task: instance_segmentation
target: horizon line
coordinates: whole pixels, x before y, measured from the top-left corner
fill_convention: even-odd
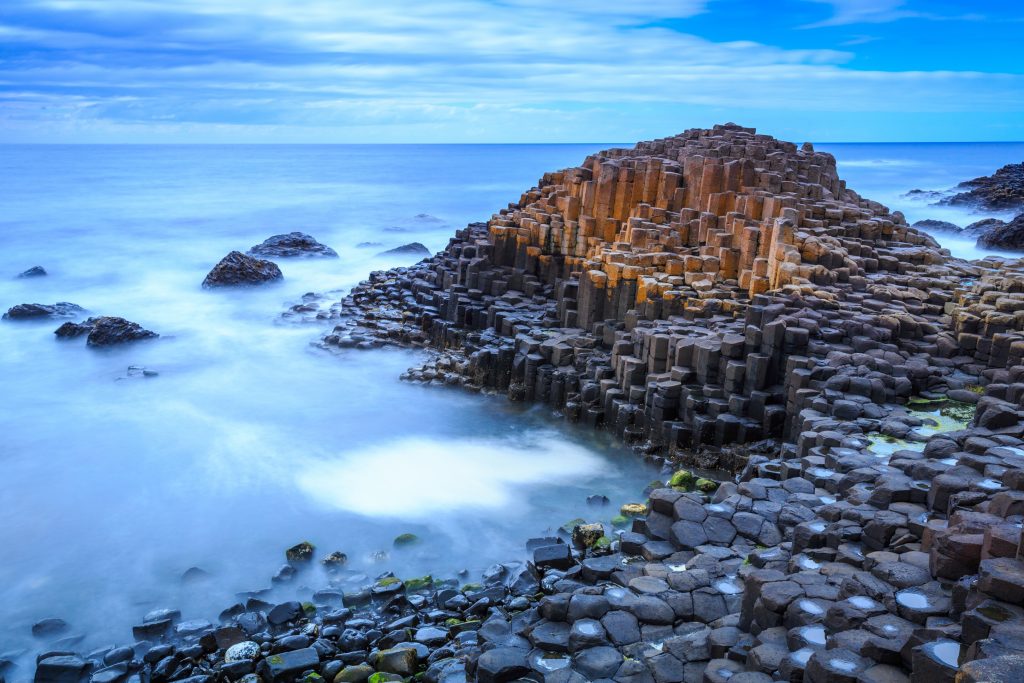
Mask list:
[[[564,142],[184,142],[154,141],[152,142],[0,142],[0,147],[23,146],[55,147],[62,146],[192,146],[196,147],[211,146],[359,146],[367,147],[376,146],[409,146],[413,145],[432,146],[494,146],[561,145],[566,146],[591,145],[633,146],[638,142],[630,143],[602,141]],[[817,145],[886,145],[975,144],[1024,144],[1024,140],[947,140],[907,141],[892,140],[870,141],[802,141]],[[657,140],[665,138],[652,138],[649,140]]]

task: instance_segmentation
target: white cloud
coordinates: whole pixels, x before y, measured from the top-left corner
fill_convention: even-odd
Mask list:
[[[369,0],[6,0],[0,15],[0,41],[27,49],[21,58],[0,63],[0,122],[60,121],[107,130],[176,121],[175,125],[275,130],[281,127],[346,129],[419,126],[448,131],[449,139],[466,130],[549,129],[549,125],[572,125],[630,107],[772,108],[791,112],[1019,110],[1024,107],[1024,76],[959,72],[884,72],[847,69],[850,52],[824,49],[786,49],[750,41],[717,42],[660,27],[654,20],[705,12],[704,1],[518,0],[373,1]],[[827,0],[837,10],[831,22],[878,21],[906,11],[899,0]]]

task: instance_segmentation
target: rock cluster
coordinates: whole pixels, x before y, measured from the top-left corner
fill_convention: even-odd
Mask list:
[[[300,232],[291,232],[291,233],[272,236],[260,244],[252,247],[248,253],[255,256],[273,258],[320,257],[338,257],[336,251],[329,247],[320,243],[310,235]]]
[[[962,183],[956,188],[964,190],[940,202],[955,205],[966,205],[991,210],[1012,210],[1024,208],[1024,162],[1016,164],[1009,164],[997,170],[993,175],[980,177]]]
[[[69,339],[76,338],[86,335],[86,344],[91,347],[107,347],[147,339],[158,338],[159,334],[144,328],[137,323],[115,316],[103,316],[89,318],[81,323],[69,322],[62,324],[54,333],[58,339]]]

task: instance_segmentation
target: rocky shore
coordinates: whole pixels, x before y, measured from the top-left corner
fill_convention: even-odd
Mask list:
[[[492,219],[460,230],[444,251],[413,266],[374,273],[334,309],[342,317],[322,345],[341,350],[397,345],[432,350],[430,362],[407,373],[409,381],[456,386],[544,404],[566,419],[609,430],[665,464],[664,479],[618,510],[602,509],[525,544],[525,561],[496,565],[479,577],[365,577],[347,569],[341,553],[324,556],[306,543],[290,549],[276,583],[295,586],[297,600],[273,605],[254,595],[222,611],[218,624],[185,620],[174,609],[147,614],[128,644],[84,654],[59,645],[59,624],[40,625],[55,646],[37,657],[37,683],[292,682],[472,681],[762,683],[1004,682],[1024,681],[1024,261],[959,261],[896,213],[847,189],[831,156],[729,124],[593,155],[576,168],[551,173]],[[695,465],[734,471],[720,483],[693,475]],[[395,551],[417,539],[398,537]]]

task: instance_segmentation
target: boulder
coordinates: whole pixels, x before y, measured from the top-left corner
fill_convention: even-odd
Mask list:
[[[252,257],[237,251],[232,251],[219,262],[207,275],[202,284],[204,288],[232,286],[245,286],[258,285],[283,279],[283,275],[278,266],[273,262]]]
[[[412,243],[406,244],[377,254],[378,257],[399,256],[429,257],[431,253],[427,247],[417,241]]]
[[[41,266],[36,265],[24,271],[16,277],[20,279],[42,277],[47,275],[47,271]]]
[[[300,232],[293,232],[285,234],[281,234],[270,237],[262,243],[251,248],[247,253],[255,256],[281,258],[314,257],[322,257],[337,258],[338,254],[332,248],[320,243],[310,235]]]
[[[58,302],[52,305],[47,305],[35,303],[27,304],[20,304],[12,307],[3,315],[3,319],[12,320],[27,320],[48,318],[71,317],[84,313],[85,309],[75,304],[67,302]]]
[[[1024,214],[1020,214],[1008,223],[992,227],[978,238],[977,245],[982,247],[1015,251],[1024,250]]]
[[[158,334],[142,327],[138,324],[119,317],[109,316],[103,316],[89,319],[80,324],[66,323],[55,331],[55,335],[59,338],[72,338],[87,334],[87,345],[91,347],[103,347],[117,345],[129,342],[160,337]]]

